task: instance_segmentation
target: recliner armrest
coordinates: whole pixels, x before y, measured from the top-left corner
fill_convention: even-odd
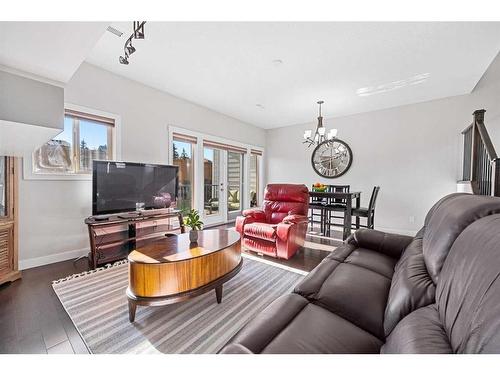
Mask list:
[[[256,220],[257,221],[264,221],[266,220],[266,216],[264,211],[259,209],[246,209],[248,210],[243,210],[242,215],[245,217],[250,217]]]
[[[287,216],[281,221],[284,223],[297,223],[308,222],[308,220],[307,216],[295,214],[292,214]]]
[[[394,258],[399,259],[406,247],[412,242],[414,238],[410,236],[387,233],[370,229],[359,229],[349,237],[346,241],[348,244],[352,244],[358,247],[365,248],[376,251]]]

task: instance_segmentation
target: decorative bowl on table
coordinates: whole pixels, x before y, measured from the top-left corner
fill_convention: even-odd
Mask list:
[[[312,191],[317,192],[326,192],[328,186],[320,183],[314,183],[312,187]]]

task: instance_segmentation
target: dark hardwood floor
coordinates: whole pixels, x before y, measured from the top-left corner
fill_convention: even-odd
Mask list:
[[[84,259],[74,264],[71,260],[34,268],[23,271],[21,279],[17,281],[0,286],[0,353],[88,353],[85,344],[56,296],[51,285],[52,281],[72,274],[82,272],[88,269],[87,261]]]
[[[52,289],[51,282],[69,275],[82,272],[89,269],[85,258],[76,263],[70,260],[30,269],[24,271],[20,280],[0,286],[0,353],[46,353],[50,354],[71,353],[88,353],[87,348],[69,317]],[[326,257],[333,246],[338,246],[340,242],[329,239],[308,236],[305,248],[299,250],[293,258],[287,261],[264,256],[265,259],[305,271],[310,271]],[[228,224],[220,227],[232,228],[235,224]]]

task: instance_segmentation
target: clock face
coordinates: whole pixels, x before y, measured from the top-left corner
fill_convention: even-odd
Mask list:
[[[352,152],[349,146],[343,141],[335,138],[335,139],[325,141],[319,144],[314,150],[312,154],[311,160],[313,168],[318,175],[327,178],[335,178],[340,176],[347,172],[351,165],[352,161]]]

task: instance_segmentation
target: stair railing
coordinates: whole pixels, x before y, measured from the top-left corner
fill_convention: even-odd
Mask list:
[[[463,172],[463,181],[471,181],[472,189],[475,194],[500,196],[500,159],[498,158],[494,147],[484,124],[484,117],[485,109],[473,111],[473,122],[465,129],[462,132],[464,139]]]

